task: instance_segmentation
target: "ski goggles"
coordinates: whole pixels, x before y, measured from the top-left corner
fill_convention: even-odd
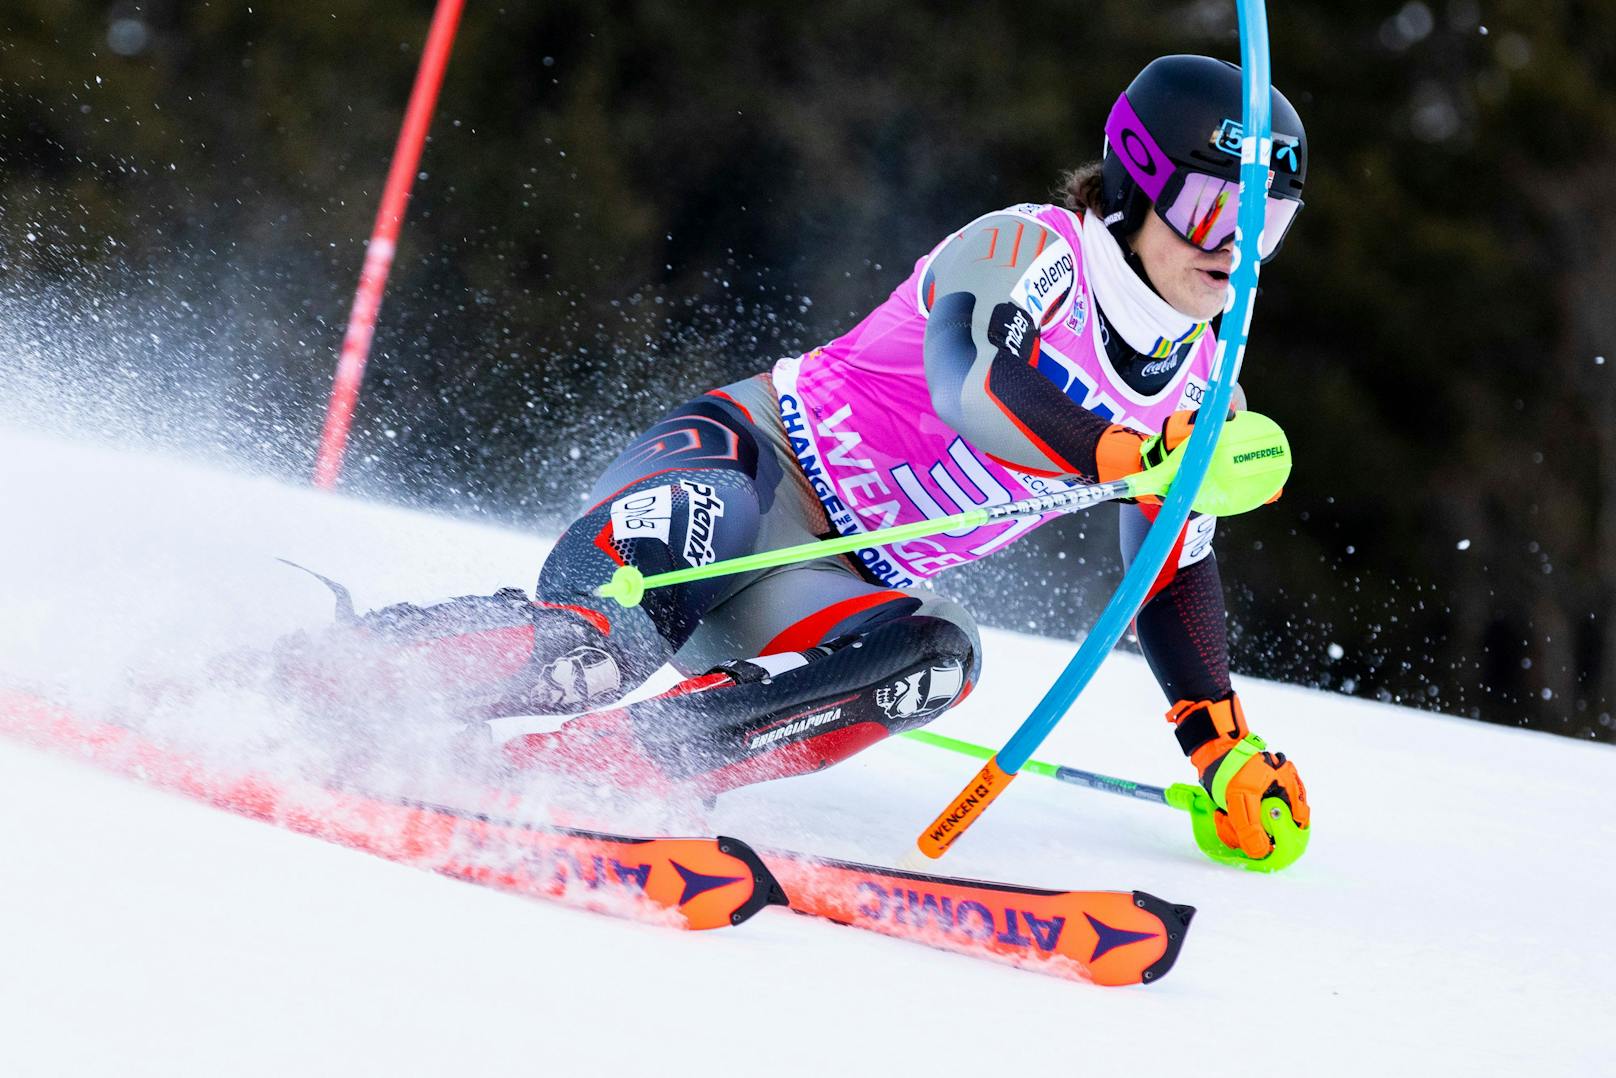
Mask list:
[[[1239,214],[1239,181],[1176,166],[1156,142],[1123,94],[1113,107],[1106,125],[1107,146],[1118,155],[1130,176],[1153,202],[1155,213],[1180,237],[1206,251],[1217,250],[1232,239]],[[1299,200],[1265,195],[1264,227],[1259,238],[1259,258],[1264,262],[1276,253],[1302,204]]]
[[[1232,240],[1239,211],[1239,183],[1203,173],[1177,169],[1155,201],[1155,213],[1179,236],[1203,250],[1214,251]],[[1265,197],[1264,222],[1259,239],[1259,258],[1265,262],[1276,253],[1302,204],[1297,200],[1270,196]]]

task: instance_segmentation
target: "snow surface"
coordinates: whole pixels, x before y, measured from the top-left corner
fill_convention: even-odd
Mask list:
[[[768,910],[738,929],[686,934],[490,892],[248,821],[0,740],[0,1074],[11,1075],[695,1074],[958,1073],[992,1066],[1016,1073],[1188,1073],[1609,1074],[1616,835],[1606,795],[1616,771],[1612,749],[1240,678],[1253,726],[1298,760],[1314,805],[1316,835],[1305,859],[1275,877],[1216,867],[1195,851],[1185,818],[1167,809],[1025,776],[940,866],[952,874],[1075,888],[1142,889],[1200,909],[1176,969],[1153,987],[1104,990]],[[235,645],[257,645],[330,616],[320,586],[273,561],[286,556],[350,583],[361,606],[532,584],[545,540],[122,451],[0,430],[0,684],[25,683],[85,700],[115,693],[126,669],[174,669]],[[892,864],[977,765],[923,745],[894,740],[824,774],[740,791],[720,801],[711,827],[749,840]],[[1188,777],[1147,670],[1135,657],[1114,656],[1039,757],[1164,785]],[[1008,735],[1071,653],[1072,643],[990,630],[981,687],[935,729],[995,745]],[[255,720],[235,703],[193,718],[218,737]]]

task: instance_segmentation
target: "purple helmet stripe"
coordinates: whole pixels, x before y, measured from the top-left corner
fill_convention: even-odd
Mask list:
[[[1128,173],[1152,201],[1157,200],[1163,188],[1174,171],[1174,166],[1166,154],[1160,148],[1136,113],[1124,93],[1119,96],[1111,111],[1106,124],[1106,136],[1111,149],[1118,154]]]

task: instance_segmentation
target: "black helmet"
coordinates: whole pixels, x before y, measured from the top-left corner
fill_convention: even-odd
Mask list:
[[[1107,121],[1102,177],[1104,222],[1120,240],[1137,232],[1151,206],[1182,238],[1212,250],[1232,236],[1239,177],[1244,92],[1238,65],[1198,55],[1174,55],[1157,58],[1139,73],[1116,102]],[[1271,91],[1273,147],[1262,258],[1272,257],[1300,206],[1307,165],[1306,133],[1299,116],[1278,88]]]

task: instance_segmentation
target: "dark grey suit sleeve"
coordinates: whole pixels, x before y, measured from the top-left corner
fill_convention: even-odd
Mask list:
[[[1036,369],[1040,327],[1026,286],[1030,270],[1076,254],[1058,233],[1025,217],[1005,212],[980,219],[943,246],[933,257],[923,276],[923,291],[930,310],[925,341],[925,370],[937,413],[976,446],[999,461],[1031,472],[1095,480],[1095,446],[1111,424],[1075,403]]]

